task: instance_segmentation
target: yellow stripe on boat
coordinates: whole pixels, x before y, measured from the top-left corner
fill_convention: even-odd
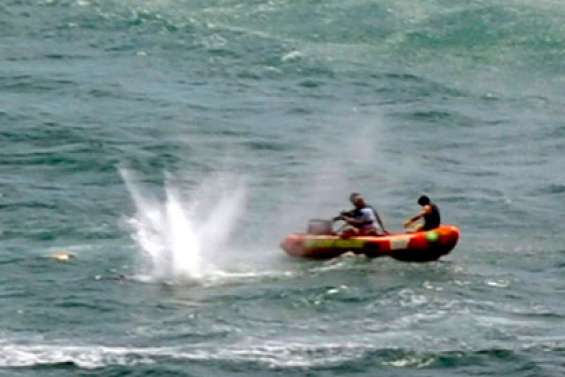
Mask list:
[[[332,248],[355,249],[362,249],[365,245],[365,240],[353,239],[310,239],[305,241],[305,246],[308,248]]]

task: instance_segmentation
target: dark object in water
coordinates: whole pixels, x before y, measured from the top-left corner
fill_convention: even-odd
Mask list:
[[[307,230],[307,234],[318,235],[331,235],[335,234],[333,227],[333,223],[331,220],[319,219],[311,219],[308,223]]]

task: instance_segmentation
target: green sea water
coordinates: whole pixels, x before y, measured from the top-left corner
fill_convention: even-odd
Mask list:
[[[565,212],[565,5],[558,1],[353,0],[349,1],[135,0],[7,0],[0,3],[0,357],[0,375],[11,376],[476,376],[561,377],[565,370],[565,256],[563,216]],[[289,232],[304,231],[308,218],[329,218],[348,206],[347,197],[351,191],[361,191],[391,230],[399,231],[404,220],[418,211],[417,196],[426,192],[442,209],[442,220],[461,227],[461,240],[453,252],[438,262],[420,264],[347,256],[324,262],[291,259],[277,246]],[[61,250],[75,256],[61,263],[50,257]]]

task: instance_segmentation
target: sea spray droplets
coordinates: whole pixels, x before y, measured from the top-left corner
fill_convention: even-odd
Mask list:
[[[194,232],[194,227],[182,206],[180,198],[171,188],[167,188],[167,199],[165,204],[166,210],[166,226],[165,231],[166,253],[170,254],[170,258],[164,260],[170,263],[173,277],[188,277],[196,279],[201,278],[204,271],[204,267],[201,255],[201,245],[200,241]]]
[[[120,172],[130,192],[137,209],[135,216],[128,220],[133,232],[132,236],[140,248],[142,267],[142,275],[151,281],[180,281],[201,279],[217,271],[219,266],[214,266],[211,262],[215,252],[221,249],[228,240],[241,213],[245,199],[245,190],[241,183],[234,183],[232,178],[219,175],[206,179],[192,193],[191,200],[185,200],[179,191],[178,185],[173,184],[170,176],[165,184],[165,199],[160,201],[143,192],[142,188],[134,182],[131,172],[121,168]]]

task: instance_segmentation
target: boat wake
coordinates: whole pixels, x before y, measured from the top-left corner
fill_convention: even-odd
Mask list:
[[[232,177],[219,175],[207,178],[187,196],[183,195],[172,177],[167,176],[164,186],[164,197],[160,199],[148,193],[135,177],[132,172],[126,169],[120,169],[120,173],[131,195],[137,212],[127,220],[140,253],[141,269],[135,278],[144,281],[155,281],[173,283],[197,281],[221,272],[220,267],[212,262],[216,254],[223,249],[237,222],[243,212],[246,196],[245,186],[241,181]]]

